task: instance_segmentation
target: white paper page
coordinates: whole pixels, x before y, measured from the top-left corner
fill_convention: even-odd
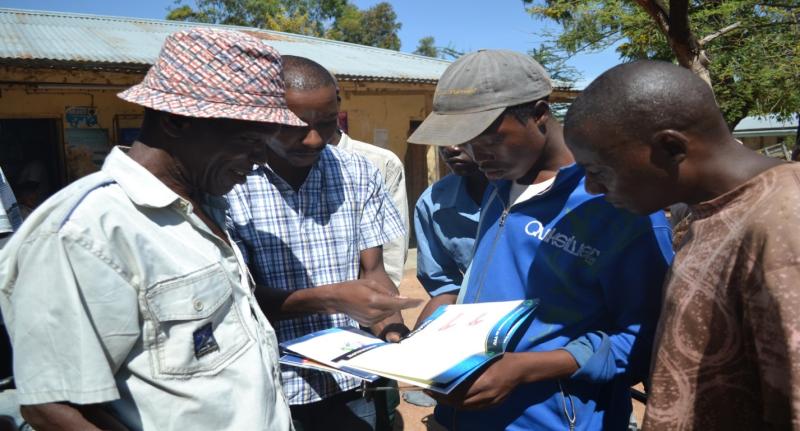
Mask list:
[[[377,338],[364,335],[345,330],[340,331],[334,331],[321,336],[311,338],[305,341],[288,346],[288,349],[298,354],[315,360],[324,364],[337,367],[342,366],[332,360],[352,351],[367,345],[382,343]]]
[[[478,304],[462,304],[448,306],[445,311],[422,330],[396,344],[390,344],[366,352],[348,360],[347,365],[369,370],[378,373],[383,372],[425,381],[430,381],[473,355],[485,353],[487,335],[500,320],[519,305],[523,301],[509,301]]]

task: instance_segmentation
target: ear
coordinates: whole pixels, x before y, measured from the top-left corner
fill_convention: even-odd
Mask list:
[[[185,134],[187,130],[191,127],[191,122],[189,118],[168,113],[165,113],[159,117],[159,124],[165,134],[172,138],[178,138]]]
[[[544,100],[538,100],[534,107],[534,117],[533,117],[536,122],[537,126],[543,126],[549,120],[550,116],[550,110],[549,103]]]
[[[686,159],[689,143],[689,138],[681,132],[670,129],[655,132],[651,141],[651,149],[654,162],[665,167],[676,167]]]

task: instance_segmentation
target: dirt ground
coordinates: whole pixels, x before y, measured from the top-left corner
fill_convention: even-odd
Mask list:
[[[441,431],[446,430],[438,424],[433,417],[433,408],[418,407],[407,403],[401,398],[397,417],[393,431]],[[405,296],[416,298],[423,298],[427,300],[428,296],[416,278],[416,270],[415,266],[416,258],[415,249],[409,251],[408,261],[402,282],[400,286],[400,293]],[[414,309],[404,310],[403,315],[405,321],[408,326],[413,325],[422,309],[422,305]],[[634,414],[637,419],[637,423],[641,425],[644,412],[644,405],[634,400]],[[401,396],[404,391],[401,384]]]

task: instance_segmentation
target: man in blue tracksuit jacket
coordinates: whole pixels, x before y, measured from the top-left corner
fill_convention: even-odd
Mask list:
[[[437,421],[451,430],[625,430],[632,410],[628,388],[647,375],[653,335],[660,310],[661,286],[672,256],[670,227],[661,211],[648,217],[635,216],[586,191],[584,175],[564,143],[561,126],[551,114],[546,100],[552,90],[546,72],[530,57],[507,51],[479,51],[453,62],[440,79],[434,100],[434,111],[408,140],[413,143],[466,146],[492,183],[484,197],[477,242],[471,266],[458,298],[465,303],[537,298],[541,301],[533,320],[514,348],[448,396],[438,396]]]

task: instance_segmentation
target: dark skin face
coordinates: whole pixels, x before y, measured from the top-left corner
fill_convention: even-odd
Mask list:
[[[615,207],[622,208],[639,215],[650,214],[682,200],[676,195],[680,187],[678,180],[680,166],[685,157],[685,146],[672,138],[648,143],[621,136],[612,136],[588,128],[575,133],[571,132],[566,136],[567,144],[578,162],[586,171],[586,191],[596,194],[605,194],[604,198]]]
[[[462,176],[467,176],[479,173],[478,164],[471,157],[464,147],[460,146],[448,146],[446,147],[439,147],[439,154],[441,158],[449,167],[455,175]]]
[[[246,175],[253,170],[254,165],[263,164],[266,160],[266,144],[273,139],[280,127],[274,124],[222,119],[200,119],[176,120],[173,115],[161,118],[167,133],[177,137],[186,144],[175,145],[172,151],[178,163],[177,170],[190,191],[202,192],[219,197],[230,191],[235,184],[240,184],[246,182]]]
[[[309,90],[300,90],[286,89],[286,98],[289,109],[309,125],[302,127],[287,127],[282,130],[277,139],[269,143],[269,165],[280,174],[279,170],[291,168],[310,168],[319,158],[321,152],[332,139],[337,131],[338,107],[335,86]]]
[[[464,144],[478,164],[480,169],[489,180],[510,180],[525,184],[530,184],[543,179],[539,173],[548,172],[551,177],[558,168],[573,161],[560,138],[560,125],[550,117],[549,106],[546,101],[538,101],[532,115],[522,121],[515,116],[505,113],[480,135]]]

